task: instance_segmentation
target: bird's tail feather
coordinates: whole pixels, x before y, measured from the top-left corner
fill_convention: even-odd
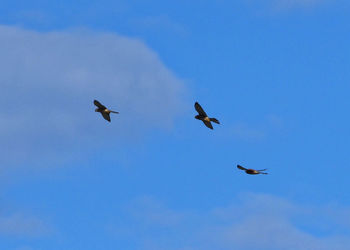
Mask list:
[[[109,111],[112,113],[119,114],[119,112],[113,111]]]
[[[210,122],[211,121],[215,123],[220,124],[220,122],[215,118],[210,118]]]

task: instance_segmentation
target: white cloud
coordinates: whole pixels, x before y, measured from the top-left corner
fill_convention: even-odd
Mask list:
[[[209,211],[180,211],[168,208],[155,199],[148,199],[145,206],[143,201],[137,206],[132,202],[132,209],[127,216],[131,216],[127,227],[130,231],[120,230],[126,226],[120,225],[116,235],[139,240],[140,249],[211,249],[274,250],[284,249],[289,250],[307,249],[314,250],[347,250],[350,243],[350,225],[346,223],[339,223],[339,217],[350,212],[350,207],[312,206],[294,203],[278,197],[262,194],[243,194],[240,199],[231,206],[216,208]],[[172,223],[162,223],[161,218],[166,222],[169,218]],[[135,210],[140,211],[135,216]],[[163,217],[170,215],[168,219]],[[153,201],[154,205],[150,205]]]
[[[110,33],[97,33],[86,31],[68,31],[43,33],[5,26],[0,26],[0,78],[1,94],[0,103],[2,108],[0,112],[0,147],[3,148],[0,163],[19,162],[32,158],[36,160],[46,158],[51,160],[52,154],[61,159],[63,153],[70,154],[81,151],[82,146],[102,143],[113,143],[123,138],[132,138],[154,128],[170,128],[176,118],[183,110],[183,94],[187,92],[183,84],[161,61],[158,56],[141,41]],[[120,115],[112,116],[112,123],[108,124],[95,112],[92,102],[95,98],[114,109],[120,111]]]

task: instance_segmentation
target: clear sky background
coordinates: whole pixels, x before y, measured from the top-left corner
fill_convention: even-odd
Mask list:
[[[0,137],[0,250],[88,250],[97,249],[184,250],[241,249],[245,250],[316,249],[343,250],[350,249],[350,120],[349,116],[350,98],[350,2],[346,0],[321,0],[151,1],[94,0],[86,1],[2,0],[0,10]],[[222,122],[211,131],[196,119],[193,104],[199,102],[210,115]],[[108,123],[94,111],[94,98],[120,112]],[[259,169],[268,168],[269,175],[249,176],[236,169],[236,164]]]

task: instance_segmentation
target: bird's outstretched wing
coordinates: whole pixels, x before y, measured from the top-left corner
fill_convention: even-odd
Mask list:
[[[195,104],[195,108],[196,110],[199,114],[200,115],[206,117],[207,117],[207,115],[203,109],[197,101]]]
[[[110,122],[111,122],[110,115],[109,114],[105,112],[101,112],[102,115],[104,119]]]
[[[105,109],[107,108],[99,102],[100,101],[94,100],[94,106],[95,104],[98,108]]]
[[[239,165],[237,165],[237,168],[243,170],[247,170],[247,169]]]
[[[208,128],[213,129],[213,127],[211,123],[212,122],[204,121],[203,121],[203,122]]]

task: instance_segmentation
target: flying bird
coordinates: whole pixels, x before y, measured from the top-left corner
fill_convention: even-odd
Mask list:
[[[119,114],[119,112],[114,111],[110,110],[100,103],[99,101],[95,100],[94,101],[94,105],[98,106],[97,107],[95,110],[95,112],[100,112],[104,119],[110,122],[111,122],[110,116],[110,112],[111,113]]]
[[[239,165],[237,165],[237,167],[238,169],[243,170],[248,174],[252,175],[263,174],[269,174],[267,173],[262,171],[266,171],[267,169],[258,170],[252,169],[247,169]]]
[[[199,114],[195,116],[195,119],[201,120],[208,128],[213,129],[213,127],[211,123],[212,122],[219,124],[220,124],[218,120],[215,118],[209,118],[205,111],[203,109],[197,101],[195,104],[195,108],[198,113]]]

